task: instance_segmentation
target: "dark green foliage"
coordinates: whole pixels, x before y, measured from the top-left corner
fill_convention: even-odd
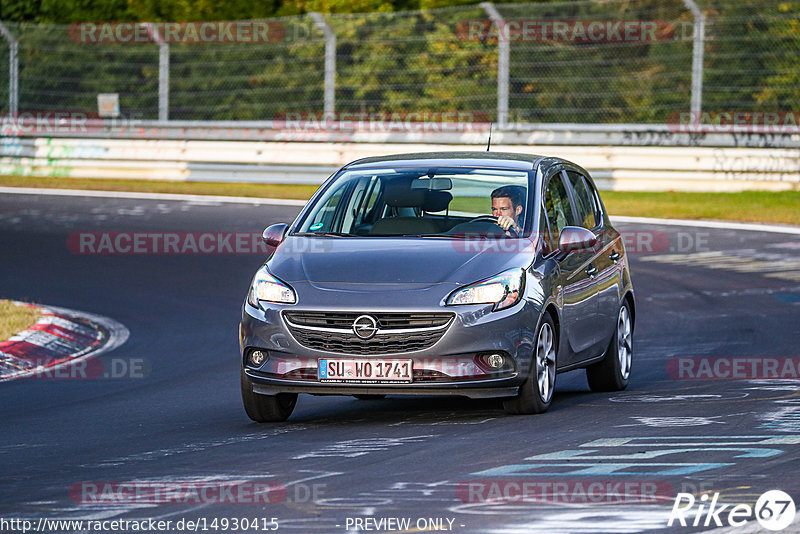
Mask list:
[[[64,109],[95,110],[97,92],[119,92],[122,112],[145,120],[158,117],[158,47],[152,43],[95,44],[72,41],[66,24],[75,21],[150,21],[231,20],[269,17],[287,32],[285,38],[270,43],[175,43],[170,46],[170,118],[182,120],[260,120],[276,118],[288,111],[317,112],[323,111],[324,39],[305,12],[321,11],[337,36],[336,110],[343,112],[396,112],[461,111],[482,113],[496,120],[498,39],[468,40],[460,30],[467,21],[488,18],[482,7],[459,0],[311,0],[270,1],[150,0],[0,0],[3,21],[34,21],[6,24],[19,40],[20,81],[19,106],[22,110]],[[656,41],[584,43],[546,40],[515,40],[510,43],[510,120],[522,122],[662,123],[690,108],[693,17],[680,0],[616,0],[605,2],[550,2],[496,4],[506,20],[627,20],[666,21],[675,33]],[[703,110],[800,110],[800,0],[701,0],[701,6],[708,19],[704,77]],[[0,110],[7,109],[8,43],[0,40]]]

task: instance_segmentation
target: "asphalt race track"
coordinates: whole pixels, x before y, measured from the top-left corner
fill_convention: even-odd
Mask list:
[[[0,384],[0,519],[54,519],[152,519],[175,522],[199,520],[199,532],[231,530],[234,517],[255,522],[259,531],[326,533],[441,530],[466,533],[647,532],[756,532],[760,527],[751,514],[746,527],[729,527],[729,512],[737,503],[752,506],[766,490],[780,489],[800,503],[800,235],[619,223],[628,234],[637,305],[633,378],[628,391],[612,394],[590,393],[582,371],[559,375],[551,411],[540,416],[508,416],[497,401],[395,397],[369,402],[346,397],[302,397],[288,423],[260,426],[247,419],[240,401],[237,330],[240,307],[252,275],[263,259],[263,254],[81,254],[74,244],[76,232],[253,232],[294,218],[298,207],[13,194],[0,196],[0,296],[81,310],[118,320],[131,331],[126,344],[101,356],[113,377],[18,380]],[[684,513],[687,526],[667,525],[677,493],[690,493],[697,502]],[[134,481],[152,492],[170,483],[174,493],[132,496],[118,488]],[[225,487],[245,487],[245,492],[192,494],[190,490]],[[715,518],[705,514],[716,495],[716,507],[730,505]],[[784,532],[798,531],[797,521]],[[1,532],[21,532],[5,525]]]

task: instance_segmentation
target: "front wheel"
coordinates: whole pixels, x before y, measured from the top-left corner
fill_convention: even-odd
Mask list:
[[[255,394],[252,389],[252,385],[246,376],[243,369],[240,377],[241,391],[244,408],[249,418],[259,423],[270,422],[281,422],[287,420],[293,411],[297,401],[297,394],[284,393],[273,396]]]
[[[618,313],[617,322],[615,333],[610,342],[603,360],[586,368],[587,380],[592,391],[598,392],[619,391],[623,390],[628,386],[631,369],[633,348],[632,341],[632,333],[633,327],[629,303],[624,299]]]
[[[553,321],[549,313],[545,313],[539,326],[536,337],[536,345],[530,375],[520,388],[519,393],[516,397],[506,400],[503,404],[506,411],[512,414],[536,414],[545,412],[551,403],[556,377],[556,359],[558,340]]]

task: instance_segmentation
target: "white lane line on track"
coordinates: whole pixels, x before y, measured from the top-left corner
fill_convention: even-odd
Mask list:
[[[46,308],[64,315],[74,315],[86,318],[100,325],[105,329],[109,336],[108,341],[101,347],[90,354],[94,356],[113,350],[125,343],[129,337],[130,333],[129,329],[121,323],[113,319],[96,314],[48,305]]]
[[[694,220],[649,218],[641,217],[617,216],[609,215],[613,222],[628,223],[655,224],[675,226],[686,226],[704,228],[710,228],[777,233],[782,233],[800,235],[800,227],[785,225],[787,226],[752,223],[744,223],[724,221]]]
[[[262,205],[281,205],[303,207],[307,202],[303,200],[267,198],[183,194],[104,191],[69,189],[7,187],[0,187],[0,194],[54,195],[84,197],[141,199],[146,200],[164,200],[202,202],[232,203]],[[668,219],[610,215],[611,219],[615,222],[697,227],[793,234],[800,235],[800,227],[751,223],[745,223],[722,221]]]
[[[307,204],[305,200],[248,197],[202,195],[132,192],[102,191],[71,189],[0,187],[0,194],[52,195],[63,196],[109,198],[118,198],[148,200],[165,200],[215,203],[228,203],[262,205],[280,205],[301,207]]]

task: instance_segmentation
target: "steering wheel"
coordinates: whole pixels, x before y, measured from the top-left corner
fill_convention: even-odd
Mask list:
[[[490,222],[498,226],[497,223],[497,218],[493,216],[487,215],[482,215],[474,218],[469,221],[469,223],[478,222]],[[506,230],[512,233],[512,237],[519,237],[519,233],[516,228],[512,225]]]

